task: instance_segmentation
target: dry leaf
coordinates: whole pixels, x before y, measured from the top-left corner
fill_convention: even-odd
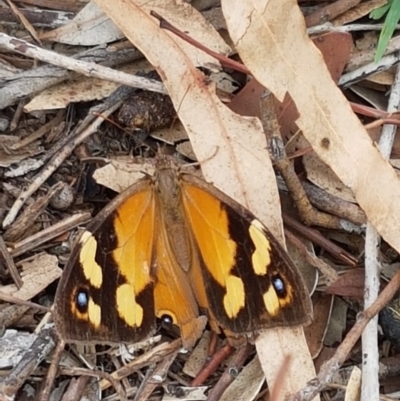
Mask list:
[[[350,297],[361,302],[364,297],[365,273],[364,269],[359,268],[357,269],[353,269],[348,271],[342,275],[339,276],[337,280],[328,287],[325,292],[328,294],[338,295],[339,296]]]
[[[201,43],[206,44],[209,49],[220,54],[226,55],[230,53],[231,49],[225,42],[211,24],[206,20],[202,14],[185,1],[179,0],[154,0],[150,2],[146,0],[136,0],[134,3],[148,14],[153,11],[159,14],[175,27],[184,32],[189,36]],[[214,59],[203,51],[198,49],[170,32],[164,31],[164,34],[169,35],[173,39],[196,66],[200,66],[211,67],[212,65],[219,66],[219,62]],[[143,33],[149,37],[143,38],[139,41],[150,41],[156,47],[160,45],[152,36],[151,32],[143,31]],[[173,63],[173,53],[164,59],[164,62]],[[122,16],[126,23],[129,24],[129,20],[132,20],[132,15]],[[137,29],[133,22],[130,26],[130,30]],[[126,31],[119,24],[119,27],[126,35]],[[158,22],[152,17],[153,22],[158,26]],[[112,19],[112,15],[108,14]],[[154,49],[155,53],[158,50]],[[152,63],[156,68],[156,65]]]
[[[321,56],[306,34],[303,16],[295,0],[262,0],[255,2],[247,0],[222,1],[225,16],[230,34],[242,59],[258,80],[269,89],[281,102],[288,91],[294,101],[300,114],[297,124],[321,159],[328,164],[344,184],[352,190],[357,201],[367,215],[369,220],[386,241],[400,252],[400,237],[397,232],[400,221],[400,184],[396,174],[374,145],[344,96],[333,82]]]
[[[224,0],[222,6],[230,35],[245,64],[250,68],[259,82],[274,93],[281,102],[288,89],[283,85],[288,85],[299,78],[293,73],[297,70],[296,64],[303,66],[302,60],[309,61],[302,56],[300,43],[292,46],[296,41],[300,42],[306,38],[304,19],[295,1],[274,0],[268,1]],[[307,382],[315,376],[315,369],[307,346],[302,328],[281,328],[273,330],[264,330],[257,339],[256,345],[262,366],[267,378],[268,385],[273,389],[278,381],[278,373],[288,354],[293,355],[292,362],[288,367],[287,374],[282,382],[282,390],[279,394],[279,399],[284,399],[285,395],[293,393],[305,386]],[[302,34],[293,30],[293,22],[290,18],[293,13],[293,9],[298,11],[298,19],[302,25]],[[295,65],[287,65],[286,53],[290,44],[290,55],[293,59]],[[310,69],[308,63],[306,72],[308,76]],[[290,93],[300,111],[294,95]],[[317,114],[314,109],[312,119]]]
[[[23,282],[22,287],[18,290],[14,283],[12,284],[1,287],[0,292],[14,297],[23,300],[29,300],[31,299],[42,291],[50,284],[61,276],[62,271],[58,266],[58,258],[53,255],[45,254],[37,255],[31,262],[22,262],[22,271],[21,275]]]
[[[29,113],[34,110],[44,110],[65,108],[69,104],[75,102],[85,102],[95,100],[99,100],[109,96],[115,90],[121,85],[118,83],[97,78],[80,76],[75,79],[64,82],[54,85],[49,88],[42,91],[36,96],[24,107],[24,112]],[[128,73],[134,74],[139,71],[148,71],[152,67],[144,60],[140,60],[123,66],[118,70]]]
[[[184,366],[182,371],[187,375],[193,378],[196,376],[205,365],[209,356],[208,354],[208,350],[210,342],[210,331],[205,331],[202,336],[200,340],[195,347],[191,352],[189,357]]]
[[[315,377],[315,372],[309,349],[308,348],[302,327],[293,328],[289,327],[284,327],[271,330],[265,330],[261,332],[256,341],[256,349],[269,387],[274,388],[276,383],[279,383],[281,390],[279,397],[273,401],[284,400],[286,395],[294,393],[304,387],[308,381]],[[286,370],[284,378],[278,377],[281,367],[288,355],[292,355],[291,362]],[[316,396],[316,401],[320,398]]]
[[[359,401],[361,396],[361,384],[362,374],[360,369],[356,366],[355,365],[351,373],[347,386],[344,401]]]
[[[94,46],[112,42],[123,38],[123,34],[102,11],[95,2],[91,1],[77,14],[73,20],[56,29],[41,35],[41,39],[74,45],[85,46]]]
[[[229,401],[233,400],[238,401],[250,401],[255,399],[259,394],[262,384],[264,383],[265,377],[261,368],[258,357],[257,356],[244,367],[240,373],[224,392],[219,401]]]
[[[146,174],[153,175],[154,171],[154,164],[148,162],[146,163],[137,163],[128,156],[124,156],[110,159],[110,162],[103,167],[99,168],[94,172],[93,177],[97,183],[113,190],[118,193],[121,192],[136,182]]]
[[[348,304],[344,302],[341,298],[335,297],[332,310],[331,315],[326,335],[324,341],[324,345],[331,346],[341,343],[346,327],[347,318]]]
[[[352,191],[343,184],[329,166],[321,160],[315,152],[311,152],[303,156],[303,164],[307,174],[307,179],[317,186],[330,194],[348,202],[355,202],[355,200]]]
[[[126,35],[145,55],[148,60],[158,71],[171,97],[180,119],[187,131],[198,160],[200,161],[205,178],[233,198],[255,213],[271,230],[278,238],[282,238],[282,228],[280,206],[275,177],[266,147],[266,140],[260,123],[257,119],[240,117],[225,107],[215,94],[214,86],[206,80],[202,73],[196,69],[177,39],[170,36],[158,27],[158,22],[133,1],[116,1],[112,4],[105,0],[96,1]],[[280,367],[280,359],[275,356],[279,353],[294,352],[300,365],[292,364],[295,368],[290,374],[302,376],[297,386],[290,386],[291,390],[297,389],[315,375],[302,330],[279,329],[268,331],[277,338],[271,342],[269,355],[264,355],[265,349],[263,341],[256,341],[260,359],[269,360],[271,368],[268,373],[273,381]],[[261,339],[265,332],[258,337]]]
[[[334,297],[330,295],[326,295],[322,293],[317,292],[313,294],[314,319],[310,326],[304,327],[304,331],[310,351],[313,359],[315,359],[320,353],[323,347],[323,342],[327,331],[328,325],[330,318],[332,309]]]

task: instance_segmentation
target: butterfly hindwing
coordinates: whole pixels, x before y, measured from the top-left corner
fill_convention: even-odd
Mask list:
[[[154,297],[156,313],[158,318],[168,317],[172,323],[176,324],[180,329],[183,345],[187,348],[192,347],[203,332],[206,322],[206,317],[199,317],[199,311],[197,302],[192,291],[188,276],[184,270],[179,266],[169,245],[165,230],[160,226],[158,239],[156,263],[157,268],[154,292]]]

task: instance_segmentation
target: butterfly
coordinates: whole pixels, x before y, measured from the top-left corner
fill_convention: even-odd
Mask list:
[[[158,161],[155,174],[141,179],[116,197],[90,222],[72,251],[57,289],[54,315],[57,329],[61,337],[68,342],[118,343],[139,341],[154,332],[158,317],[179,326],[183,344],[187,348],[191,347],[201,335],[207,321],[215,332],[223,331],[232,342],[241,337],[255,334],[262,329],[280,326],[292,326],[308,324],[312,318],[312,305],[307,288],[299,272],[277,239],[252,213],[219,190],[195,175],[182,172],[172,160],[165,157]]]

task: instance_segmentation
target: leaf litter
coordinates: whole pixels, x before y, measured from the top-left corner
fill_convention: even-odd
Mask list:
[[[397,230],[400,212],[397,200],[400,188],[395,170],[398,140],[394,139],[391,165],[384,159],[375,143],[386,118],[396,118],[396,114],[371,117],[369,107],[383,107],[388,86],[397,89],[396,68],[385,56],[378,70],[371,63],[374,53],[361,43],[377,36],[373,23],[366,24],[358,37],[351,33],[360,28],[357,20],[367,12],[348,2],[352,9],[330,8],[327,14],[322,3],[310,18],[311,2],[301,2],[310,32],[325,32],[312,37],[322,53],[323,58],[306,34],[302,14],[296,2],[289,0],[214,2],[212,21],[225,21],[231,40],[226,39],[225,24],[218,23],[219,32],[205,19],[210,13],[180,1],[130,2],[97,0],[80,9],[70,2],[70,16],[79,16],[58,29],[31,21],[33,28],[46,27],[37,36],[45,49],[54,44],[52,56],[42,60],[56,64],[57,54],[70,56],[81,51],[79,45],[92,46],[103,45],[116,55],[133,46],[145,57],[136,61],[124,59],[124,65],[111,64],[113,69],[134,73],[155,68],[176,110],[169,128],[178,135],[163,133],[150,125],[121,127],[113,113],[69,153],[62,150],[94,119],[104,116],[97,105],[113,97],[116,110],[125,100],[114,75],[104,71],[103,79],[66,74],[56,84],[44,70],[39,89],[11,86],[10,73],[0,77],[4,90],[13,90],[1,113],[7,123],[0,137],[0,158],[4,184],[0,191],[0,218],[11,227],[19,210],[33,204],[59,181],[67,183],[73,197],[64,208],[46,204],[31,215],[30,229],[14,242],[7,241],[5,251],[13,257],[24,284],[19,290],[13,285],[7,264],[0,291],[5,295],[0,307],[1,320],[8,334],[32,332],[38,326],[36,343],[47,338],[48,311],[54,296],[54,282],[60,275],[76,236],[75,223],[70,220],[76,212],[95,215],[112,195],[104,187],[119,192],[135,181],[146,169],[144,161],[155,154],[161,142],[172,154],[190,139],[190,157],[198,160],[205,179],[251,210],[283,241],[281,209],[300,222],[302,218],[291,200],[280,203],[268,142],[263,131],[260,97],[266,87],[275,97],[275,110],[288,155],[302,181],[318,185],[329,211],[329,203],[351,202],[367,216],[368,221],[384,239],[379,250],[379,263],[396,266],[400,245]],[[357,339],[349,329],[357,322],[357,314],[363,307],[364,254],[363,225],[340,231],[319,227],[313,233],[298,225],[296,235],[308,238],[304,245],[295,243],[297,264],[309,265],[307,275],[315,282],[315,257],[337,272],[338,281],[329,285],[321,271],[313,297],[316,318],[310,327],[263,330],[238,370],[238,377],[218,393],[208,391],[220,387],[217,382],[230,362],[221,360],[218,369],[209,376],[198,394],[190,389],[191,378],[181,369],[195,352],[177,353],[180,343],[169,341],[180,336],[171,327],[161,329],[162,344],[150,342],[123,355],[132,355],[132,361],[118,360],[111,350],[96,348],[92,366],[106,363],[108,367],[100,382],[89,382],[97,389],[94,393],[85,388],[92,399],[109,396],[114,391],[111,386],[98,385],[108,379],[122,397],[136,394],[138,399],[180,399],[214,399],[256,399],[270,390],[276,400],[297,392],[304,399],[316,389],[307,383],[317,375],[321,383],[338,383],[323,389],[338,398],[355,399],[366,397],[366,383],[380,383],[383,390],[388,376],[380,375],[373,379],[368,368],[358,371],[363,356],[355,349],[339,356],[341,342],[348,336]],[[223,69],[223,57],[216,59],[163,29],[149,11],[155,11],[176,27],[221,56],[236,52],[254,78],[225,69],[242,88],[233,92],[217,91],[207,75]],[[22,344],[17,358],[8,356],[4,364],[0,394],[17,398],[29,387],[35,392],[54,391],[48,377],[43,388],[36,387],[34,378],[47,372],[52,356],[35,354],[35,362],[16,383],[10,380],[21,367],[20,354],[24,352]],[[397,355],[398,302],[394,299],[387,308],[378,298],[379,309],[384,308],[383,334],[379,336],[380,364],[388,367]],[[22,62],[25,49],[22,41],[13,40],[12,21],[0,21],[5,31],[0,34],[0,48],[13,49],[1,62],[17,68],[11,75],[15,83],[24,79],[20,69],[34,70],[34,66]],[[333,241],[358,261],[358,269],[343,264],[329,245]],[[80,375],[79,363],[76,359],[70,370],[62,368],[55,379],[57,388],[69,374]],[[321,363],[345,360],[352,369],[337,367],[321,378]],[[159,385],[150,384],[151,365],[160,371],[172,354]],[[16,175],[11,173],[26,158],[37,162]],[[50,176],[41,181],[41,166],[53,163]],[[13,150],[14,143],[31,135],[37,139]],[[20,191],[36,182],[36,189],[23,199]],[[33,245],[22,253],[14,251],[34,237]],[[344,90],[337,86],[347,74],[346,82],[356,82]],[[260,87],[258,92],[246,89],[256,78]],[[375,123],[374,138],[362,125]],[[20,267],[28,256],[32,260],[29,271]],[[398,49],[394,37],[387,48],[391,53]],[[64,109],[62,128],[55,110]],[[203,344],[200,356],[205,361],[209,353]],[[389,278],[381,277],[380,284],[386,291]],[[389,375],[392,382],[400,370],[397,366]],[[282,200],[288,189],[282,184],[279,188]],[[332,21],[330,25],[318,19],[323,14]],[[83,357],[84,351],[71,347],[70,351]],[[22,100],[26,95],[32,101],[24,107]],[[37,240],[43,230],[47,241]],[[347,378],[339,383],[336,372]],[[334,32],[339,28],[346,28],[346,34]],[[369,92],[359,90],[356,86],[371,88]],[[57,225],[56,235],[47,235]],[[0,347],[5,344],[6,337],[0,339]],[[311,201],[318,210],[318,199]],[[36,55],[41,60],[41,46]]]

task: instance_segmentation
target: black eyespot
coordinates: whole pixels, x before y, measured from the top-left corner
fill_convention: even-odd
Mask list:
[[[173,323],[173,319],[170,315],[166,314],[165,314],[161,316],[161,320],[164,325],[172,325]]]
[[[76,306],[79,311],[79,312],[83,313],[87,312],[89,300],[89,298],[88,294],[86,290],[81,289],[77,291],[76,296],[76,301],[75,299]]]
[[[286,295],[286,288],[284,282],[280,276],[278,275],[274,275],[272,278],[272,284],[278,296],[284,298]]]

